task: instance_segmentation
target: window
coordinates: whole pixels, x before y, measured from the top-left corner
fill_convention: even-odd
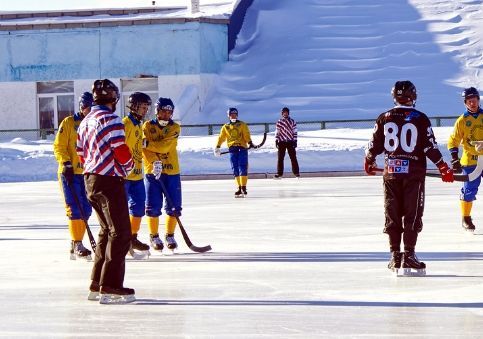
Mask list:
[[[121,115],[125,116],[129,114],[129,109],[126,107],[129,103],[129,97],[132,93],[137,92],[142,92],[146,94],[151,98],[152,104],[149,111],[146,116],[145,121],[153,118],[155,110],[154,106],[158,98],[158,78],[139,78],[137,79],[127,79],[121,80],[122,92],[121,101],[119,106],[118,104],[118,109]]]
[[[37,85],[38,107],[39,117],[39,129],[49,129],[41,135],[50,134],[54,134],[54,129],[57,129],[64,118],[74,114],[75,110],[74,97],[74,90],[73,81],[58,81],[54,82],[38,82]]]

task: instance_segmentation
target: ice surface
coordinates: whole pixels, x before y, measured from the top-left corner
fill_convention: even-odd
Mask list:
[[[482,213],[476,201],[473,216],[477,228],[476,235],[465,233],[460,226],[458,184],[444,184],[436,179],[428,178],[424,227],[417,246],[418,257],[428,265],[426,277],[394,278],[386,267],[389,258],[387,237],[382,233],[383,221],[382,177],[359,177],[249,180],[247,199],[233,199],[235,187],[233,180],[183,182],[184,206],[182,220],[194,244],[200,246],[211,244],[213,251],[205,254],[193,254],[185,245],[178,230],[176,235],[181,254],[165,256],[155,253],[149,261],[127,261],[125,285],[136,289],[137,302],[127,305],[104,306],[86,299],[92,262],[69,261],[69,237],[63,205],[57,183],[52,181],[29,183],[0,183],[0,237],[2,248],[0,260],[0,337],[75,337],[260,338],[384,337],[397,336],[480,338],[483,328],[483,249]],[[148,241],[147,227],[143,219],[139,238]],[[90,224],[95,234],[99,228],[96,217],[91,217]]]

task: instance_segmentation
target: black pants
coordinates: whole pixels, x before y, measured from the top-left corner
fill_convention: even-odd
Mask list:
[[[131,239],[131,231],[128,206],[124,185],[124,179],[120,177],[106,176],[90,174],[84,176],[88,199],[97,214],[101,229],[100,228],[91,279],[98,282],[102,286],[107,286],[117,288],[123,287],[125,271],[125,257],[130,247]]]
[[[383,183],[384,187],[385,221],[384,233],[388,233],[389,239],[390,251],[400,251],[401,238],[404,243],[404,250],[409,251],[414,251],[416,245],[418,234],[423,228],[422,218],[424,210],[425,183],[424,178],[416,178],[394,179],[384,179]]]
[[[296,150],[294,146],[294,143],[289,141],[287,142],[282,141],[278,143],[278,153],[277,174],[279,175],[283,175],[284,169],[284,164],[285,152],[287,151],[289,155],[291,162],[292,167],[292,171],[294,175],[299,175],[299,167],[296,155]]]

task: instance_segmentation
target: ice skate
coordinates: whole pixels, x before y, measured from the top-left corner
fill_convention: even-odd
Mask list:
[[[176,241],[174,237],[174,234],[167,234],[165,235],[166,247],[169,249],[174,253],[178,246]]]
[[[389,269],[397,276],[401,267],[402,253],[401,253],[398,251],[394,251],[390,254],[392,254],[390,262],[388,264],[388,269]]]
[[[134,289],[127,288],[123,287],[119,288],[114,288],[107,286],[101,286],[100,290],[100,294],[99,303],[102,304],[124,304],[132,302],[136,300],[135,293]]]
[[[283,175],[281,174],[275,174],[273,177],[274,179],[279,180],[283,178]]]
[[[402,261],[403,275],[408,276],[422,276],[426,275],[426,266],[424,262],[419,261],[414,251],[405,251],[403,255]]]
[[[235,198],[244,198],[244,195],[242,191],[242,187],[240,185],[238,189],[235,193]]]
[[[82,259],[88,260],[92,260],[91,253],[91,251],[87,249],[83,246],[82,241],[76,241],[72,240],[71,242],[70,257],[71,260]]]
[[[462,220],[462,226],[466,231],[473,232],[475,231],[475,225],[473,224],[471,216],[464,216]]]
[[[247,194],[247,191],[246,186],[241,186],[241,189],[244,196],[248,195]]]
[[[162,241],[159,237],[159,234],[151,234],[150,237],[151,246],[152,246],[154,250],[161,251],[163,250],[164,246]]]
[[[99,301],[100,297],[99,298],[99,293],[100,287],[98,282],[94,281],[92,281],[89,289],[90,291],[88,296],[88,300],[93,301]]]
[[[131,246],[129,252],[129,253],[133,258],[137,260],[144,259],[148,259],[150,255],[149,249],[149,245],[143,243],[137,239],[137,234],[133,234],[132,237],[131,242]]]

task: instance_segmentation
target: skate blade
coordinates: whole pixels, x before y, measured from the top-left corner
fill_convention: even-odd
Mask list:
[[[133,259],[138,260],[145,260],[150,258],[148,257],[152,254],[148,251],[138,251],[140,252],[131,249],[129,252],[130,255]]]
[[[99,292],[96,292],[90,291],[88,295],[87,299],[91,301],[99,301],[100,297],[99,296]]]
[[[403,268],[403,276],[425,276],[426,274],[426,269],[417,269],[407,268]]]
[[[236,199],[245,198],[245,195],[241,194],[242,195],[235,196]]]
[[[402,274],[401,269],[397,268],[394,268],[390,269],[392,276],[397,277],[401,276]]]
[[[106,305],[113,304],[125,304],[133,302],[136,300],[135,295],[127,295],[107,294],[101,294],[100,296],[99,303],[102,304],[108,304]]]
[[[84,256],[80,256],[75,254],[70,254],[70,260],[75,260],[79,259],[88,261],[92,261],[92,259],[91,255]]]

